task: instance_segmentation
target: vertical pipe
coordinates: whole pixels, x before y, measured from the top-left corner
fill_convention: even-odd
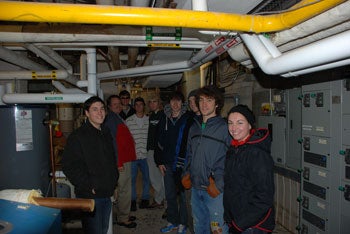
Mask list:
[[[88,93],[96,95],[97,93],[97,88],[96,69],[96,49],[94,48],[89,48],[91,49],[86,49],[87,56],[88,80]]]
[[[56,189],[56,178],[55,173],[56,171],[55,166],[55,162],[53,146],[53,140],[52,127],[52,123],[53,122],[49,121],[48,126],[49,126],[50,148],[50,153],[51,169],[52,179],[51,177],[52,192],[52,196],[55,197],[56,197],[57,194]]]

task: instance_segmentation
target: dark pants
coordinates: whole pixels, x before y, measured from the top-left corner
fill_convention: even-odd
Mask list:
[[[111,199],[109,198],[97,198],[99,199],[94,199],[95,203],[95,208],[93,212],[89,213],[90,212],[85,212],[83,213],[82,222],[82,226],[85,234],[106,234],[108,230],[109,224],[109,219],[111,211],[112,206]]]
[[[171,166],[166,165],[166,172],[164,178],[165,192],[167,204],[167,221],[171,223],[176,225],[181,224],[187,226],[187,215],[186,200],[184,191],[178,191],[178,188],[175,182],[175,176]]]

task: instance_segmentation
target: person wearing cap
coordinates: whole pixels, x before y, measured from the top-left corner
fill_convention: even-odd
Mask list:
[[[275,226],[275,216],[273,203],[274,199],[274,177],[273,170],[274,164],[270,153],[271,145],[271,141],[268,129],[254,129],[255,117],[251,110],[245,105],[237,105],[230,110],[228,114],[228,130],[233,139],[227,153],[225,165],[225,176],[224,180],[225,184],[224,195],[224,218],[230,228],[230,233],[242,233],[246,234],[251,233],[258,234],[271,233]]]
[[[119,94],[121,101],[123,109],[122,110],[119,114],[125,121],[126,119],[134,114],[135,114],[135,109],[131,106],[130,101],[130,97],[131,97],[130,93],[126,90],[122,90]]]
[[[202,115],[198,118],[194,118],[194,122],[189,131],[187,147],[187,154],[188,160],[185,165],[186,170],[183,177],[182,182],[186,189],[191,189],[191,197],[192,213],[195,233],[207,234],[214,233],[228,233],[228,226],[224,224],[223,214],[224,214],[223,200],[224,182],[224,165],[226,153],[229,145],[230,137],[227,130],[227,122],[219,115],[224,104],[224,99],[222,93],[216,86],[208,85],[198,90],[196,97],[196,102]]]
[[[126,123],[134,139],[135,143],[137,160],[136,160],[131,163],[132,181],[132,191],[131,200],[132,198],[131,209],[132,211],[136,211],[136,202],[137,198],[136,189],[136,181],[139,168],[142,174],[142,190],[141,201],[139,205],[140,209],[148,208],[149,204],[150,194],[150,189],[149,170],[147,160],[147,140],[149,124],[149,117],[145,115],[145,100],[141,97],[137,97],[134,101],[135,114],[126,119]]]
[[[164,112],[165,116],[160,120],[157,135],[158,135],[157,142],[157,146],[155,152],[155,161],[164,177],[165,193],[167,204],[167,218],[168,224],[159,230],[164,233],[176,230],[178,234],[186,234],[187,216],[186,204],[184,191],[179,190],[175,180],[176,166],[176,160],[179,154],[179,150],[183,135],[184,128],[186,124],[189,115],[185,104],[184,103],[184,95],[180,92],[176,91],[170,94],[170,103],[164,106]]]

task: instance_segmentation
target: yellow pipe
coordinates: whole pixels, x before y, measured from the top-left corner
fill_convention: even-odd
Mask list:
[[[345,1],[346,0],[323,0],[319,1],[311,0],[303,0],[290,11],[278,14],[264,16],[258,15],[244,15],[213,12],[208,12],[184,10],[175,9],[153,8],[127,7],[99,5],[73,4],[39,3],[4,1],[0,1],[0,6],[1,12],[0,17],[0,21],[46,22],[52,22],[90,24],[109,24],[128,25],[151,26],[176,27],[204,29],[232,31],[253,32],[257,33],[278,31],[288,29]]]

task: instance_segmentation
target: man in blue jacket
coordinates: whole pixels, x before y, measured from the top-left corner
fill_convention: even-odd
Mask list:
[[[178,234],[186,234],[187,214],[184,191],[179,191],[176,181],[176,163],[179,156],[182,139],[188,116],[187,107],[183,104],[184,100],[183,94],[179,92],[172,92],[170,99],[170,103],[164,107],[164,117],[160,120],[158,130],[157,146],[155,154],[155,161],[164,177],[165,193],[167,204],[167,218],[168,224],[160,230],[163,234],[164,233],[176,230]]]
[[[226,152],[229,146],[230,138],[227,128],[227,122],[219,115],[224,103],[223,95],[217,87],[213,86],[206,86],[198,90],[196,101],[202,116],[194,119],[194,123],[191,127],[189,133],[187,147],[188,161],[185,174],[182,180],[183,185],[187,189],[192,188],[192,196],[191,200],[192,206],[192,211],[195,233],[207,234],[214,233],[228,233],[228,227],[224,223],[223,215],[224,211],[223,204],[224,174],[224,165]]]

